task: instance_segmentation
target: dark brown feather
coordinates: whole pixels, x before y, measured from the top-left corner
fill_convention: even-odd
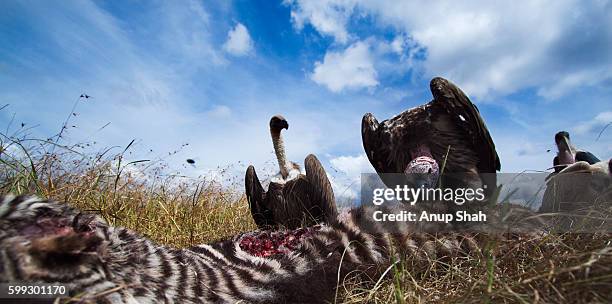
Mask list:
[[[484,121],[480,115],[479,110],[459,88],[447,80],[439,77],[432,79],[430,84],[430,88],[434,98],[433,103],[438,103],[444,108],[451,117],[456,126],[464,131],[469,143],[477,153],[478,157],[478,165],[479,172],[493,173],[501,169],[500,161],[495,149],[495,146]],[[461,120],[460,116],[465,118]]]
[[[322,216],[325,220],[325,222],[329,223],[336,219],[338,214],[335,202],[335,198],[332,186],[323,167],[315,155],[309,154],[305,160],[305,165],[306,177],[312,187],[312,191],[316,200],[322,203],[318,206],[321,208]]]
[[[335,220],[337,213],[333,191],[324,169],[316,157],[311,154],[305,160],[306,175],[301,174],[295,178],[284,183],[270,182],[267,192],[263,190],[253,167],[248,168],[245,181],[247,196],[253,217],[259,228],[283,227],[291,229]]]
[[[370,113],[366,113],[362,120],[362,141],[367,157],[377,172],[391,172],[395,171],[395,168],[389,168],[389,163],[381,156],[386,155],[383,151],[382,139],[379,137],[383,135],[379,131],[379,124],[375,117]]]
[[[271,224],[267,220],[270,216],[264,211],[266,211],[261,204],[265,201],[266,193],[263,188],[255,172],[255,169],[252,165],[248,167],[245,177],[245,189],[247,198],[252,216],[257,226],[260,227],[265,226]]]
[[[370,112],[364,116],[362,122],[362,140],[368,158],[378,173],[402,173],[411,160],[410,151],[420,145],[425,145],[431,149],[431,154],[440,166],[445,165],[442,169],[444,173],[467,173],[471,178],[481,179],[483,183],[488,185],[489,192],[495,189],[495,178],[494,174],[481,175],[485,173],[494,173],[500,169],[500,162],[493,141],[483,120],[477,108],[459,88],[450,82],[442,78],[435,78],[431,80],[430,86],[434,99],[428,103],[405,111],[394,117],[378,123]]]

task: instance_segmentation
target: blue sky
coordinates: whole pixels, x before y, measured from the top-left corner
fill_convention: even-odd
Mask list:
[[[140,158],[163,157],[184,174],[194,176],[231,164],[239,176],[250,163],[263,170],[273,158],[267,123],[272,114],[282,113],[291,125],[285,136],[289,159],[301,163],[308,153],[315,153],[327,167],[339,192],[359,180],[359,173],[372,170],[363,153],[360,135],[361,115],[370,111],[381,120],[432,99],[427,86],[432,76],[444,76],[459,85],[478,106],[490,130],[502,161],[502,171],[542,170],[551,166],[554,132],[568,129],[575,143],[603,158],[612,157],[612,130],[608,130],[596,141],[597,134],[612,118],[612,1],[533,1],[513,2],[465,1],[458,7],[455,2],[344,0],[300,1],[4,1],[0,2],[0,103],[10,105],[0,112],[0,124],[4,129],[15,114],[14,131],[20,127],[19,122],[38,126],[31,131],[35,137],[56,134],[78,96],[84,92],[94,97],[79,104],[66,141],[96,140],[99,146],[125,145],[135,138]],[[196,168],[182,166],[185,158],[196,158]],[[189,142],[174,156],[163,156]]]

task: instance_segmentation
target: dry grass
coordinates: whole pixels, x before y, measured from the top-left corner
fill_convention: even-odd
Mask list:
[[[82,209],[96,211],[113,225],[122,226],[135,230],[160,243],[181,247],[223,239],[255,228],[243,194],[234,189],[242,189],[242,185],[226,187],[212,180],[186,178],[163,174],[166,165],[160,161],[138,161],[126,162],[124,155],[132,148],[128,144],[123,151],[112,155],[107,151],[83,153],[89,144],[59,145],[56,140],[31,139],[26,136],[0,134],[0,193],[35,193],[41,196],[69,202]],[[567,234],[551,236],[545,239],[500,241],[479,252],[460,257],[433,257],[426,262],[409,259],[398,261],[388,270],[383,278],[365,278],[357,274],[351,275],[341,282],[338,303],[430,303],[494,303],[612,302],[612,243],[608,234]]]
[[[609,235],[601,234],[567,234],[548,237],[543,240],[511,240],[492,244],[490,248],[461,257],[443,257],[433,258],[425,263],[411,259],[399,261],[378,285],[372,280],[348,279],[342,287],[345,293],[343,303],[533,303],[609,303],[612,299],[612,249]]]
[[[29,194],[34,193],[42,197],[69,202],[80,209],[97,212],[112,225],[126,227],[137,231],[158,242],[178,247],[182,247],[225,239],[240,232],[252,230],[256,227],[251,218],[247,202],[243,194],[236,191],[234,186],[224,186],[213,180],[187,178],[182,176],[164,174],[167,166],[162,160],[125,162],[125,156],[131,147],[131,142],[121,153],[109,154],[107,149],[97,153],[82,153],[90,144],[61,145],[52,140],[31,139],[25,136],[19,137],[0,134],[0,193]]]

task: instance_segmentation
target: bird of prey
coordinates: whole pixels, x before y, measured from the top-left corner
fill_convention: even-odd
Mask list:
[[[584,161],[591,165],[600,162],[600,159],[590,152],[577,149],[577,148],[571,144],[569,132],[565,131],[561,131],[555,134],[555,143],[558,149],[557,156],[555,156],[553,160],[554,172],[557,173],[575,162]]]
[[[308,155],[305,160],[305,175],[301,173],[299,165],[287,160],[281,131],[289,127],[287,120],[279,114],[271,118],[269,125],[274,148],[279,167],[279,172],[271,181],[266,192],[262,186],[252,165],[248,167],[245,178],[246,193],[253,218],[259,228],[273,228],[284,227],[290,229],[326,222],[328,223],[335,220],[337,216],[337,212],[334,195],[331,184],[322,165],[314,155]]]
[[[392,187],[396,185],[384,173],[397,173],[409,176],[418,173],[418,178],[413,181],[413,186],[431,188],[439,185],[440,172],[444,173],[444,186],[449,188],[466,186],[475,187],[482,186],[489,196],[496,188],[496,171],[500,170],[500,161],[490,134],[477,108],[459,88],[448,80],[438,77],[431,80],[430,87],[433,98],[430,102],[407,110],[393,117],[380,122],[370,113],[365,114],[362,120],[362,141],[368,159],[387,186]]]

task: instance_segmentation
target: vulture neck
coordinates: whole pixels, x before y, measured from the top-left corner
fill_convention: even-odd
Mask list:
[[[557,142],[558,151],[558,155],[560,164],[565,165],[571,164],[575,162],[575,152],[576,150],[574,146],[568,141],[570,140],[564,140],[558,143]]]
[[[281,130],[271,129],[271,134],[274,148],[276,156],[279,166],[281,176],[285,179],[288,177],[287,162],[285,152],[284,144],[281,135]]]

